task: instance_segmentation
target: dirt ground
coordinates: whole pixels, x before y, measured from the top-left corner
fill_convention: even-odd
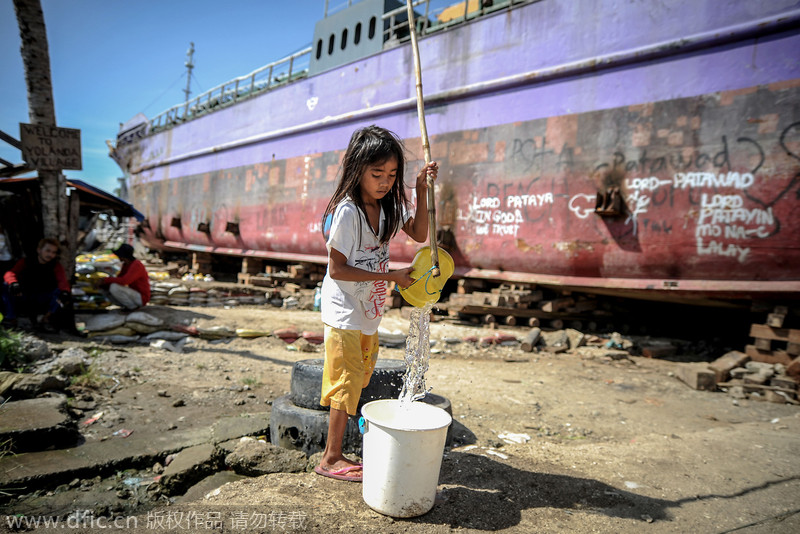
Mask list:
[[[753,533],[800,532],[800,407],[735,398],[721,392],[694,391],[673,376],[682,363],[634,356],[617,360],[602,356],[603,350],[557,353],[525,353],[516,346],[481,346],[472,342],[446,343],[445,339],[484,337],[502,331],[524,339],[528,327],[489,328],[460,325],[448,320],[431,323],[431,339],[436,342],[426,377],[428,388],[452,401],[455,446],[445,450],[434,509],[413,519],[392,519],[371,510],[362,499],[361,484],[333,480],[311,473],[278,473],[229,483],[201,499],[140,514],[137,528],[119,528],[131,532],[205,532],[351,532],[422,533],[498,531],[509,532],[660,532]],[[215,342],[194,339],[181,354],[140,346],[118,346],[95,352],[97,375],[121,382],[112,397],[86,388],[87,417],[96,405],[105,404],[105,426],[93,425],[86,433],[87,440],[100,439],[118,427],[167,431],[211,424],[222,415],[265,411],[273,399],[288,393],[293,362],[323,355],[296,351],[276,337]],[[271,330],[292,326],[301,331],[321,331],[318,312],[247,306],[229,309],[148,307],[150,311],[200,327],[217,326]],[[391,309],[382,326],[407,331],[408,319]],[[195,526],[166,528],[167,518],[190,513]],[[381,358],[403,359],[403,349],[381,348]],[[89,340],[69,342],[89,348]],[[511,434],[518,442],[500,437]]]

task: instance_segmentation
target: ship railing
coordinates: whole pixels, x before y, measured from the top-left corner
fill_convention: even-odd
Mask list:
[[[309,46],[291,55],[261,67],[248,74],[229,81],[215,87],[182,104],[173,106],[151,119],[149,131],[153,133],[180,124],[221,108],[270,90],[307,76],[311,57],[311,47]]]
[[[415,23],[418,35],[422,36],[447,29],[454,26],[503,10],[507,10],[520,5],[536,2],[541,0],[468,0],[455,4],[452,0],[418,0],[412,3],[415,13]],[[383,15],[384,27],[383,39],[385,48],[390,48],[406,42],[410,39],[410,33],[408,29],[407,9],[405,5],[389,11]]]
[[[259,68],[250,73],[219,85],[181,104],[173,106],[159,114],[149,121],[149,134],[173,127],[235,103],[308,76],[312,47],[308,46],[300,51]],[[460,3],[449,0],[415,0],[413,4],[418,35],[422,36],[449,28],[495,12],[543,0],[466,0]],[[383,16],[385,30],[383,36],[384,48],[391,48],[411,40],[407,18],[407,8],[403,6],[386,12]]]

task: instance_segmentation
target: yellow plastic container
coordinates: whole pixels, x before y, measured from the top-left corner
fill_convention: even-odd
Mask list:
[[[413,269],[411,276],[416,281],[407,288],[398,287],[399,292],[408,303],[416,307],[422,308],[427,304],[431,304],[438,301],[445,283],[452,275],[454,271],[454,262],[451,256],[442,248],[438,249],[440,276],[434,278],[431,271],[432,265],[430,247],[422,247],[415,256],[412,265]]]

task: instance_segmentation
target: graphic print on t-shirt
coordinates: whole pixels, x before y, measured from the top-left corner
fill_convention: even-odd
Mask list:
[[[373,319],[382,316],[386,299],[387,285],[386,280],[355,282],[355,296],[363,302],[366,318]],[[388,272],[389,252],[388,243],[375,247],[367,247],[357,250],[354,266],[371,272],[382,273]]]

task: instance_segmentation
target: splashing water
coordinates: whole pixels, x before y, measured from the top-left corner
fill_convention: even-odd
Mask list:
[[[422,308],[415,308],[411,313],[409,331],[406,343],[405,359],[406,371],[399,399],[403,403],[408,403],[423,398],[429,392],[431,388],[426,389],[424,376],[428,368],[430,356],[430,343],[429,339],[430,333],[429,323],[433,303],[428,303]]]

